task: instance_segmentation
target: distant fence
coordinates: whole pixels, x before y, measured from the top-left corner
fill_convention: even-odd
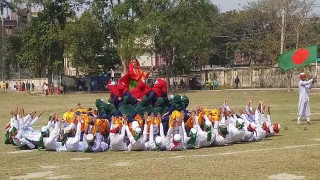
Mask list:
[[[283,72],[280,68],[270,67],[262,67],[252,68],[248,67],[242,68],[230,68],[204,69],[200,77],[205,81],[212,80],[216,77],[219,83],[219,86],[234,87],[235,85],[234,81],[237,75],[240,80],[240,87],[258,87],[263,88],[265,87],[270,88],[275,87],[279,88],[283,87],[287,87],[288,81],[287,73]],[[296,69],[292,72],[291,87],[298,87],[299,77],[299,73],[304,72],[311,76],[315,75],[315,65],[302,68]],[[318,70],[318,75],[320,74]]]
[[[175,82],[178,86],[183,81],[186,86],[189,86],[190,79],[195,78],[199,80],[202,85],[205,85],[205,82],[212,81],[217,78],[220,88],[221,86],[228,87],[235,87],[234,79],[238,76],[240,80],[240,87],[249,88],[282,88],[287,87],[287,80],[288,82],[287,74],[278,68],[272,67],[238,67],[234,68],[203,68],[201,75],[196,77],[190,75],[186,76],[170,77],[170,86],[174,86]],[[13,79],[5,81],[9,83],[8,89],[13,89],[15,83],[19,84],[25,82],[34,83],[35,90],[41,90],[43,82],[48,83],[47,78],[38,78],[36,79]],[[291,87],[298,87],[299,78],[299,73],[304,72],[314,77],[316,68],[314,64],[303,68],[296,69],[292,72]],[[74,90],[76,79],[75,77],[61,76],[61,82],[63,82],[67,85],[67,89]],[[91,81],[92,85],[96,81]],[[320,75],[319,68],[318,77]],[[86,82],[88,86],[90,82]]]

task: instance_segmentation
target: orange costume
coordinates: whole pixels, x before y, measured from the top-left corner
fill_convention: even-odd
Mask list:
[[[198,118],[198,123],[200,126],[204,123],[205,119],[204,120],[204,116],[205,114],[214,125],[215,120],[216,121],[219,120],[219,116],[218,115],[219,113],[217,109],[207,110],[209,109],[205,109],[199,113]],[[188,120],[186,121],[185,126],[187,129],[191,129],[192,128],[194,123],[194,119],[190,116]]]
[[[92,134],[95,134],[97,131],[98,129],[98,133],[99,131],[101,135],[103,135],[107,134],[107,132],[109,128],[109,122],[106,120],[96,119],[96,121],[95,125],[92,130]]]

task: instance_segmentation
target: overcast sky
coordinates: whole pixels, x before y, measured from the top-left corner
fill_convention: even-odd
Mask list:
[[[248,4],[248,2],[255,1],[257,0],[211,0],[212,2],[220,8],[221,12],[224,12],[235,9],[242,9],[243,6]],[[320,7],[315,7],[314,10],[317,14],[320,14]],[[319,6],[320,6],[320,0],[315,0],[315,4]]]

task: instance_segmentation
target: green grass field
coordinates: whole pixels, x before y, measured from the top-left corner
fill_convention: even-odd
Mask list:
[[[87,107],[93,107],[96,98],[108,99],[109,94],[69,94],[62,96],[51,96],[47,97],[35,94],[4,92],[3,90],[0,94],[0,135],[1,139],[0,150],[1,167],[0,179],[62,179],[66,178],[77,179],[197,179],[306,179],[320,179],[320,157],[320,112],[320,92],[311,92],[311,100],[312,124],[307,126],[305,120],[301,126],[296,126],[296,116],[298,96],[298,92],[270,91],[202,91],[186,93],[190,100],[189,110],[199,105],[210,108],[220,106],[226,98],[231,108],[238,112],[238,108],[243,108],[247,102],[249,97],[253,97],[255,105],[260,100],[264,100],[271,108],[272,122],[278,121],[282,126],[279,134],[263,141],[257,142],[237,144],[226,146],[176,152],[107,152],[91,154],[79,153],[62,153],[35,150],[31,151],[21,151],[14,146],[4,144],[4,126],[10,119],[9,111],[18,105],[25,108],[26,113],[35,110],[39,111],[47,110],[36,126],[45,125],[49,113],[56,112],[61,116],[63,112],[75,107],[78,102]]]

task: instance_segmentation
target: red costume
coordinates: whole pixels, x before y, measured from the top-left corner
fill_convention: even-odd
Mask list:
[[[145,72],[140,69],[140,64],[138,60],[134,59],[135,60],[130,60],[130,64],[129,62],[127,69],[128,67],[128,73],[119,80],[119,82],[123,82],[125,83],[127,88],[130,89],[131,89],[135,88],[138,84],[138,82],[142,81],[144,84],[148,77],[150,73],[151,72]]]
[[[53,89],[53,83],[51,83],[49,87],[49,90],[50,94],[53,94],[54,90]]]
[[[57,88],[57,92],[59,96],[61,93],[61,89],[60,84],[58,84]]]
[[[151,90],[151,88],[146,84],[141,81],[139,81],[138,84],[139,85],[130,91],[130,92],[133,97],[137,99],[142,99],[142,97],[148,94]]]
[[[167,94],[167,88],[166,81],[160,78],[157,78],[157,79],[153,88],[152,87],[152,91],[154,91],[157,97],[162,97],[163,94]]]

